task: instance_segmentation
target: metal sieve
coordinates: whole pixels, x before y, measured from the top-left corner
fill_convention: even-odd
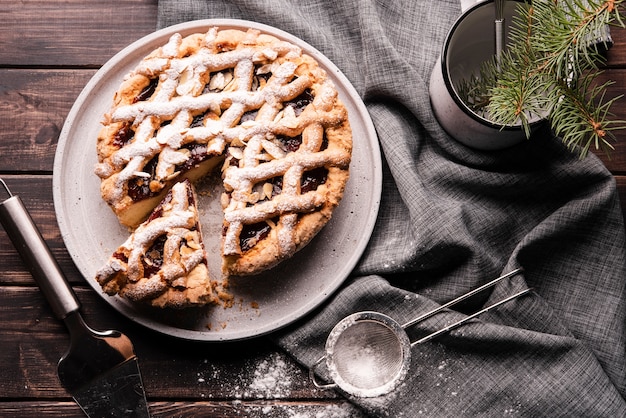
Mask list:
[[[529,288],[516,293],[482,309],[458,321],[413,342],[409,340],[406,329],[498,283],[523,271],[520,267],[510,272],[402,325],[387,315],[378,312],[368,311],[358,312],[348,316],[339,322],[331,331],[325,344],[325,355],[319,358],[309,370],[310,378],[316,387],[325,389],[338,388],[352,395],[362,397],[374,397],[389,393],[402,381],[408,372],[411,356],[410,347],[429,341],[462,325],[466,322],[484,313],[531,291]],[[325,359],[331,383],[323,383],[317,380],[315,371]]]

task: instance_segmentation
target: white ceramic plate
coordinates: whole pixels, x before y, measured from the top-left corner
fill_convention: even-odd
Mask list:
[[[278,29],[253,22],[225,19],[193,21],[162,29],[135,42],[116,55],[99,70],[86,86],[71,109],[61,133],[54,163],[53,188],[55,209],[63,239],[75,263],[90,285],[117,310],[131,319],[151,329],[180,338],[207,341],[231,341],[267,334],[299,319],[324,302],[345,280],[358,261],[368,242],[376,220],[380,201],[382,178],[381,158],[376,133],[366,108],[349,81],[329,59],[303,41]],[[231,290],[235,297],[235,304],[232,308],[210,307],[177,311],[152,309],[131,304],[119,297],[105,295],[94,278],[95,273],[128,235],[128,231],[118,223],[113,213],[100,197],[99,179],[93,172],[96,161],[96,140],[103,114],[109,110],[113,95],[123,78],[146,55],[159,46],[165,44],[171,35],[178,32],[184,35],[205,31],[214,26],[240,29],[255,28],[297,45],[319,62],[333,80],[348,111],[354,139],[350,178],[342,201],[331,220],[312,242],[291,259],[259,276],[231,279]],[[211,270],[219,278],[219,241],[221,226],[221,212],[218,193],[201,199],[201,219]],[[204,184],[208,188],[218,186]]]

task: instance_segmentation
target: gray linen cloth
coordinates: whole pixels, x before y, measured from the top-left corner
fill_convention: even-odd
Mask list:
[[[329,57],[345,74],[361,96],[373,120],[385,160],[382,203],[375,231],[360,263],[344,287],[312,315],[273,336],[274,341],[305,366],[311,366],[323,353],[326,338],[333,325],[349,314],[363,309],[387,313],[401,323],[517,267],[525,267],[525,273],[411,329],[411,333],[422,335],[528,285],[535,291],[484,315],[461,328],[412,349],[412,362],[408,377],[393,393],[375,398],[347,398],[373,416],[405,417],[424,416],[528,416],[609,417],[626,416],[625,309],[626,262],[624,225],[613,177],[594,155],[581,161],[547,132],[510,149],[496,152],[477,152],[452,141],[437,124],[429,105],[428,80],[446,34],[461,10],[458,0],[301,0],[159,0],[159,28],[198,18],[238,18],[269,24],[301,38]]]

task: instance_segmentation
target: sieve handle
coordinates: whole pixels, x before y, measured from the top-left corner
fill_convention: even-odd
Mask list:
[[[479,293],[486,289],[494,286],[501,281],[514,276],[524,271],[523,267],[520,267],[493,280],[469,292],[464,294],[459,297],[444,304],[439,307],[420,316],[406,323],[401,327],[405,329],[427,319],[444,310]]]
[[[309,377],[315,387],[322,389],[329,389],[336,388],[338,385],[335,383],[320,383],[317,379],[315,372],[316,368],[326,359],[326,356],[321,356],[309,369]]]
[[[450,331],[459,327],[470,320],[475,318],[480,315],[499,306],[512,300],[518,297],[530,292],[533,288],[527,288],[487,307],[452,324],[428,335],[422,338],[411,343],[411,347],[412,346],[426,342],[432,340],[440,335]]]

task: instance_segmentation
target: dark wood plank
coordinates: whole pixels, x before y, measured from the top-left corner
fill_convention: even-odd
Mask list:
[[[615,26],[611,26],[611,36],[613,40],[614,44],[612,48],[608,51],[607,60],[607,65],[614,67],[622,67],[626,66],[626,29]]]
[[[100,66],[109,58],[125,46],[156,29],[157,0],[109,0],[93,2],[85,2],[81,0],[69,0],[61,2],[52,2],[42,0],[23,2],[4,2],[2,14],[10,18],[3,19],[2,35],[0,39],[0,66]],[[610,51],[609,60],[610,65],[626,65],[626,34],[624,29],[614,27],[611,32],[616,46]]]
[[[73,67],[80,66],[99,67],[117,52],[132,42],[156,30],[157,0],[116,0],[94,1],[72,0],[50,2],[45,0],[21,2],[2,2],[2,26],[0,38],[0,66],[52,66]]]
[[[601,159],[612,173],[617,174],[626,174],[626,129],[613,131],[617,140],[614,143],[615,150],[608,156],[601,152],[595,152]],[[606,100],[624,95],[626,91],[626,69],[622,69],[612,68],[601,73],[598,78],[598,83],[602,83],[610,81],[614,83],[607,88]],[[614,104],[611,109],[614,116],[612,119],[618,121],[626,121],[626,101],[626,97],[620,97]],[[626,43],[623,48],[626,52]],[[622,123],[626,127],[626,122]]]
[[[55,216],[52,193],[52,176],[24,175],[19,176],[11,175],[2,176],[14,195],[18,195],[25,205],[56,260],[71,283],[84,283],[84,280],[73,263],[62,239]],[[0,285],[13,284],[29,284],[34,285],[32,278],[3,228],[0,228],[0,257],[2,268],[2,274],[0,274]],[[6,194],[2,188],[0,195],[4,199]]]
[[[51,172],[57,143],[64,122],[76,98],[93,75],[96,70],[34,70],[0,69],[0,166],[3,171],[26,172]]]
[[[150,413],[161,418],[191,418],[195,417],[202,418],[208,417],[217,418],[239,417],[256,418],[291,418],[320,417],[327,418],[367,418],[365,414],[346,401],[339,400],[321,401],[301,401],[295,402],[258,400],[260,401],[225,401],[169,402],[158,401],[149,403]],[[51,418],[84,417],[76,405],[70,402],[5,402],[0,404],[0,416],[18,416],[22,418],[39,418],[43,416]]]

